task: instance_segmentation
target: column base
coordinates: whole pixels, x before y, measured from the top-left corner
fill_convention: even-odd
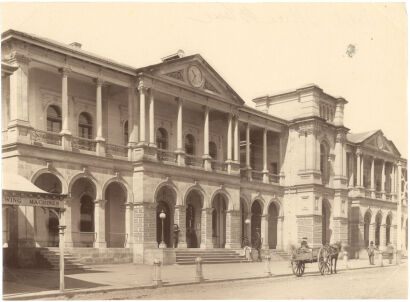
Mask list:
[[[95,242],[93,245],[94,248],[106,248],[107,246],[106,242]]]
[[[178,248],[187,248],[187,243],[185,242],[179,242],[178,245],[177,249]]]
[[[202,158],[204,161],[204,169],[207,171],[212,171],[212,157],[208,155],[203,155]]]
[[[185,151],[181,149],[177,149],[175,152],[175,153],[177,157],[177,164],[180,166],[185,166]]]

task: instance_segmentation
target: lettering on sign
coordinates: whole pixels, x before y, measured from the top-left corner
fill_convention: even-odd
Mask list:
[[[4,194],[3,197],[3,202],[2,200],[3,205],[24,206],[45,207],[60,208],[64,208],[64,204],[63,200],[59,199],[48,199],[40,197],[36,197],[18,196],[8,195]]]

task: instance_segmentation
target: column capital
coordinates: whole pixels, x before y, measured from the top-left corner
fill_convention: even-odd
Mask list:
[[[104,206],[106,204],[107,200],[99,199],[101,200],[95,200],[94,203],[96,207],[97,205],[100,206]]]
[[[147,91],[147,87],[145,85],[144,87],[144,82],[143,80],[139,80],[138,83],[137,88],[140,93],[145,93]]]
[[[6,58],[6,61],[11,64],[16,64],[18,65],[23,64],[27,65],[31,62],[31,58],[26,55],[16,51],[12,51]]]
[[[203,105],[202,108],[204,111],[204,112],[208,112],[209,114],[210,108],[208,105]]]
[[[362,155],[363,155],[363,153],[361,149],[357,148],[355,154],[359,156]]]
[[[174,99],[176,103],[177,102],[179,105],[183,105],[184,101],[183,98],[179,97],[175,97]]]
[[[95,83],[97,87],[99,87],[103,86],[105,82],[104,81],[102,78],[95,78],[94,80],[94,84]]]
[[[188,207],[185,205],[175,205],[174,209],[176,210],[176,209],[180,210],[184,210]]]
[[[124,204],[127,209],[133,209],[134,205],[134,203],[128,202]]]
[[[61,73],[62,76],[68,76],[72,71],[70,67],[66,66],[62,67],[58,69],[59,73]]]

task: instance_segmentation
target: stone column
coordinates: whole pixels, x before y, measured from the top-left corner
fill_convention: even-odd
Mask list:
[[[396,244],[397,244],[396,248],[399,254],[401,252],[402,248],[402,226],[401,222],[402,212],[402,193],[401,189],[402,179],[402,163],[398,161],[397,166],[397,196],[396,194],[397,208],[396,223],[397,227]]]
[[[360,151],[356,151],[356,162],[357,160],[356,167],[356,187],[360,187],[361,186],[360,181],[361,177],[360,174],[361,160],[360,155],[361,157],[361,153]]]
[[[13,64],[18,66],[18,68],[14,73],[10,75],[10,111],[9,128],[17,125],[29,127],[29,116],[28,109],[29,111],[28,92],[28,83],[29,67],[30,59],[24,55],[14,52],[11,56],[9,63]]]
[[[382,199],[385,199],[386,197],[385,184],[386,180],[385,173],[385,166],[386,164],[384,160],[382,162],[381,180],[381,187]]]
[[[204,164],[204,168],[208,171],[212,169],[211,162],[211,158],[209,154],[209,108],[208,106],[204,106],[204,128],[203,132],[204,138],[204,152],[203,156]]]
[[[62,128],[61,132],[62,136],[62,146],[64,150],[66,150],[70,151],[71,149],[71,132],[69,128],[69,112],[68,89],[68,76],[71,71],[69,68],[66,67],[59,69],[60,74],[61,72],[62,78],[62,93],[61,97],[62,101]],[[66,240],[65,240],[67,243],[67,237],[66,235]],[[66,230],[66,233],[68,233],[68,230]]]
[[[183,103],[182,99],[178,97],[176,100],[178,105],[177,122],[177,151],[176,149],[177,159],[178,165],[183,166],[185,165],[185,161],[184,154],[185,156],[185,151],[183,147],[183,126],[182,128],[183,122]]]
[[[201,241],[200,248],[206,249],[207,248],[213,248],[212,235],[212,213],[213,209],[211,208],[204,208],[206,209],[202,209],[201,218]]]
[[[145,111],[145,97],[146,89],[142,81],[140,81],[139,84],[138,88],[139,92],[140,108],[140,127],[139,144],[141,145],[145,145],[146,141],[146,130]]]
[[[374,166],[375,160],[373,156],[371,159],[371,177],[370,175],[371,179],[371,197],[374,198],[375,198],[375,172],[374,174],[375,168]]]
[[[133,220],[132,231],[134,245],[133,246],[133,263],[143,263],[144,257],[144,250],[148,248],[152,249],[154,248],[158,248],[158,245],[156,235],[156,208],[157,204],[153,202],[142,202],[138,203],[134,203]]]
[[[348,153],[350,154],[349,159],[349,178],[349,187],[354,187],[354,155],[353,153]]]
[[[241,241],[240,234],[241,228],[240,215],[241,215],[240,211],[235,211],[231,210],[226,212],[226,241],[225,248],[239,249],[241,246]]]
[[[137,106],[135,98],[135,87],[133,84],[132,86],[128,88],[128,131],[129,135],[128,140],[128,146],[129,150],[128,152],[128,156],[131,161],[132,158],[132,150],[137,144],[138,126],[136,116],[135,114]]]
[[[104,145],[105,139],[103,138],[102,131],[102,87],[103,83],[104,83],[102,79],[99,78],[95,80],[96,86],[96,124],[97,128],[96,135],[97,146],[96,147],[97,155],[104,156],[105,156],[105,150]]]
[[[394,194],[395,194],[396,190],[396,185],[395,174],[396,176],[395,171],[396,167],[393,162],[391,165],[391,171],[390,175],[391,181],[391,193]],[[392,195],[392,199],[393,201],[393,197]]]
[[[180,230],[178,248],[187,248],[186,235],[186,206],[181,205],[177,205],[175,206],[174,217],[174,223],[178,224]]]
[[[261,231],[262,245],[262,249],[269,249],[269,245],[268,240],[269,236],[268,235],[269,229],[268,218],[269,220],[269,215],[263,215],[261,218]]]
[[[363,153],[361,156],[360,176],[360,186],[363,187],[364,187],[364,161],[365,159]]]
[[[96,200],[94,203],[94,231],[96,234],[94,245],[95,248],[104,248],[106,247],[105,220],[105,205],[107,201],[105,200]]]
[[[155,131],[154,104],[154,93],[152,89],[153,88],[149,89],[149,146],[154,147],[156,147],[155,136]]]
[[[230,112],[228,115],[228,120],[227,137],[227,160],[229,163],[232,159],[232,115]]]
[[[251,169],[250,160],[250,125],[248,122],[246,125],[246,167],[249,169]]]
[[[238,163],[239,163],[239,123],[238,116],[235,116],[234,125],[234,161]]]
[[[129,202],[128,201],[125,205],[125,225],[126,239],[126,243],[125,247],[129,248],[132,247],[134,241],[133,234],[133,208],[134,204]]]
[[[268,173],[269,173],[267,165],[267,130],[265,127],[263,130],[263,172],[262,170],[263,176],[263,182],[265,183],[269,183],[269,177]]]
[[[67,199],[64,203],[64,223],[66,227],[65,236],[65,247],[73,247],[72,232],[72,216],[71,199]]]

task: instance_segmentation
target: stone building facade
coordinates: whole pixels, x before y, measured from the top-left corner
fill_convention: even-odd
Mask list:
[[[402,228],[402,250],[407,250],[407,162],[380,130],[366,133],[354,134],[344,125],[343,118],[346,100],[329,95],[316,85],[309,85],[296,90],[254,99],[256,109],[249,107],[219,74],[199,55],[184,56],[182,52],[163,58],[161,63],[141,68],[124,65],[82,50],[78,43],[67,45],[14,30],[2,33],[2,150],[3,178],[9,173],[20,175],[46,192],[68,194],[63,215],[60,222],[53,212],[34,207],[3,208],[3,247],[15,247],[20,251],[58,245],[57,226],[61,223],[66,226],[65,243],[67,248],[125,249],[131,253],[134,262],[142,262],[162,244],[169,250],[173,249],[172,227],[177,223],[180,229],[178,248],[213,248],[240,249],[246,236],[251,242],[259,232],[263,237],[263,249],[284,250],[306,237],[312,247],[339,240],[353,251],[361,252],[371,240],[384,247],[388,241],[395,243],[398,225]],[[396,205],[402,195],[402,207]]]

